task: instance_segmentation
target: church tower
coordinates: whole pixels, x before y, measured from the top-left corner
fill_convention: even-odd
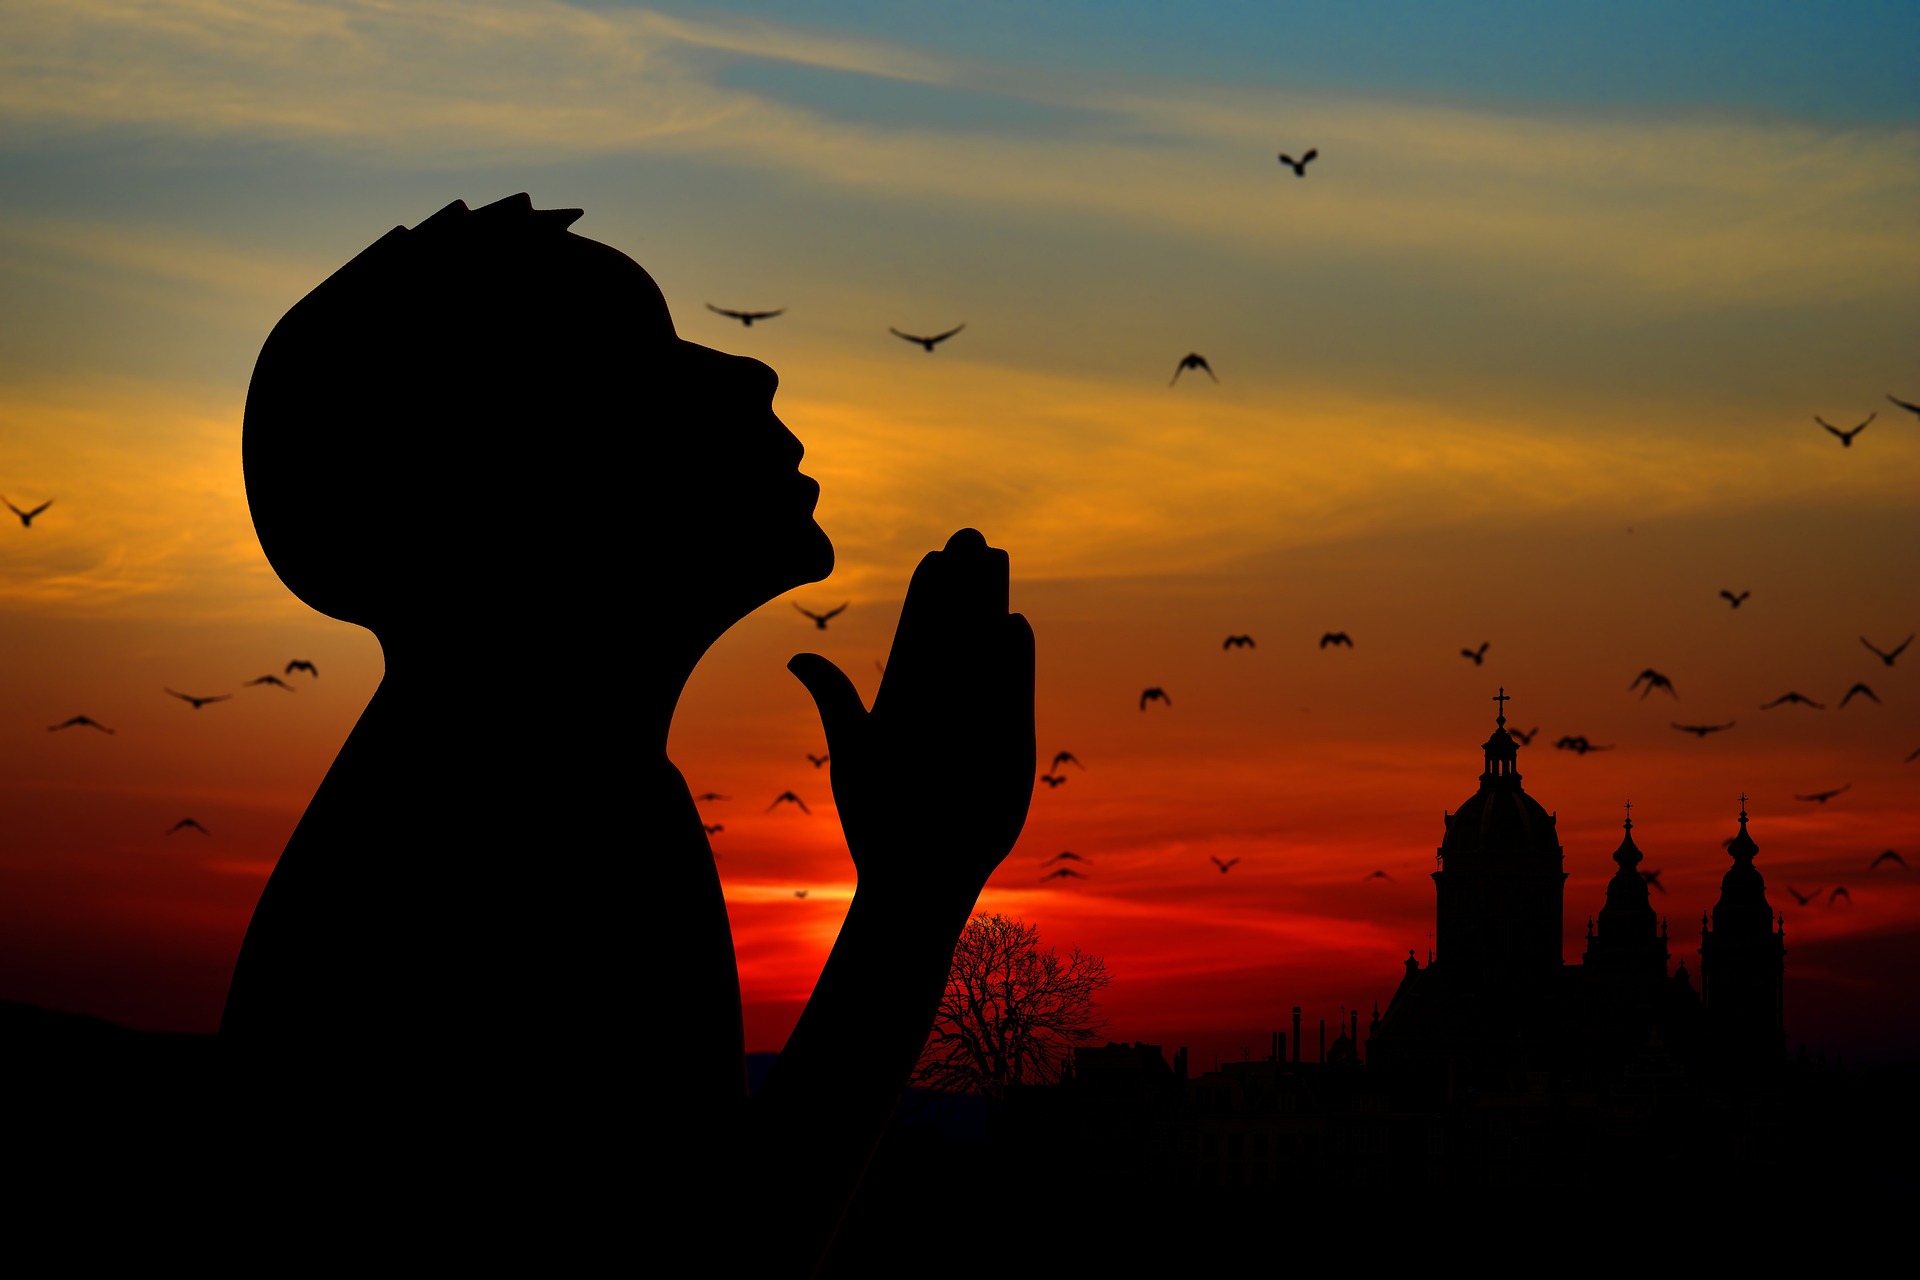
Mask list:
[[[1456,993],[1548,990],[1562,969],[1563,908],[1565,873],[1554,818],[1523,790],[1517,766],[1518,744],[1505,728],[1504,688],[1494,699],[1500,708],[1494,732],[1483,745],[1484,766],[1477,791],[1445,818],[1445,832],[1437,855],[1442,868],[1433,874],[1437,895],[1434,969],[1445,972]]]
[[[1759,1071],[1784,1062],[1783,994],[1784,926],[1766,899],[1763,878],[1753,864],[1759,848],[1747,831],[1748,818],[1743,795],[1738,832],[1726,846],[1734,864],[1723,877],[1720,898],[1703,924],[1700,952],[1703,1011],[1710,1050],[1726,1069]]]
[[[1666,980],[1669,955],[1664,929],[1659,927],[1650,899],[1648,882],[1638,868],[1644,857],[1633,840],[1629,803],[1621,843],[1612,856],[1617,868],[1607,886],[1605,906],[1599,911],[1597,928],[1590,924],[1583,966],[1588,978],[1610,996],[1635,1005],[1650,1005]]]

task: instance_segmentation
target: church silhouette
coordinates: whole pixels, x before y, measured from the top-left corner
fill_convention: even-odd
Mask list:
[[[1484,765],[1477,791],[1446,817],[1437,855],[1435,945],[1424,967],[1410,951],[1404,976],[1384,1015],[1376,1014],[1367,1043],[1368,1064],[1399,1083],[1443,1081],[1448,1090],[1502,1086],[1527,1073],[1543,1073],[1567,1087],[1610,1088],[1638,1058],[1671,1055],[1691,1076],[1709,1076],[1724,1084],[1762,1081],[1786,1065],[1783,1022],[1784,922],[1768,903],[1742,798],[1738,832],[1726,844],[1734,865],[1723,876],[1719,900],[1702,922],[1698,991],[1683,960],[1671,973],[1668,927],[1653,909],[1629,810],[1603,907],[1589,921],[1584,954],[1578,964],[1562,963],[1565,856],[1553,815],[1524,790],[1518,766],[1519,745],[1505,727],[1503,688],[1495,729],[1483,745]]]

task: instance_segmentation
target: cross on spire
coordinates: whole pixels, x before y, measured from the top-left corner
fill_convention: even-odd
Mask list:
[[[1504,727],[1505,722],[1504,711],[1504,702],[1510,700],[1510,695],[1505,695],[1503,686],[1501,686],[1498,694],[1492,699],[1499,704],[1499,711],[1497,717],[1497,727]]]
[[[1744,824],[1747,820],[1746,803],[1748,798],[1744,791],[1739,798],[1741,809],[1740,807],[1739,819]]]
[[[1631,810],[1633,806],[1631,801],[1626,801],[1624,805],[1626,812],[1624,827],[1630,829],[1632,824],[1631,821]]]

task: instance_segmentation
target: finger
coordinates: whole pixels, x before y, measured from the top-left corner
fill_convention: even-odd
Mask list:
[[[867,712],[853,684],[837,665],[819,654],[803,653],[794,656],[786,666],[801,681],[815,701],[828,742],[829,753],[841,752],[856,742]]]
[[[1035,639],[1031,626],[1023,614],[1010,614],[1001,624],[1003,685],[999,702],[1009,736],[1017,735],[1026,747],[1025,773],[1031,778],[1037,761],[1037,744],[1035,740],[1035,700],[1036,678]]]
[[[1009,610],[1010,559],[1006,551],[990,546],[980,532],[970,527],[955,532],[948,542],[942,556],[950,562],[957,595],[956,606],[963,616],[993,618],[1004,616]]]

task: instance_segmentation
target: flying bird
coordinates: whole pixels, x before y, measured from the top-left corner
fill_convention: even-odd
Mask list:
[[[1484,654],[1491,642],[1484,642],[1477,650],[1462,648],[1460,652],[1462,656],[1470,659],[1478,666],[1483,665]]]
[[[1323,649],[1332,645],[1353,648],[1353,642],[1345,631],[1324,633],[1319,642],[1319,647]]]
[[[1210,856],[1212,861],[1218,868],[1222,874],[1226,874],[1232,866],[1237,864],[1241,860],[1239,856],[1224,860],[1216,856]]]
[[[1893,396],[1889,393],[1886,398],[1894,404],[1899,407],[1920,416],[1920,406],[1897,398]]]
[[[1911,634],[1902,643],[1890,651],[1882,651],[1867,640],[1864,636],[1860,637],[1862,643],[1881,660],[1887,666],[1892,667],[1895,661],[1914,639],[1915,635]]]
[[[283,674],[289,675],[298,670],[305,670],[312,678],[317,678],[318,674],[317,668],[312,661],[296,659],[288,663]]]
[[[830,761],[830,754],[815,755],[812,753],[805,753],[807,758],[813,764],[816,769],[825,765]]]
[[[829,620],[839,615],[850,605],[850,601],[825,613],[815,613],[802,607],[795,603],[794,607],[815,623],[817,629],[826,630]]]
[[[1057,775],[1050,773],[1040,775],[1040,781],[1047,784],[1050,789],[1055,789],[1069,780],[1063,775]]]
[[[168,837],[183,829],[192,829],[198,831],[204,836],[210,835],[206,828],[195,819],[190,817],[179,820],[165,833]]]
[[[1851,893],[1843,886],[1836,886],[1828,896],[1828,905],[1832,906],[1839,899],[1844,897],[1851,905]]]
[[[234,695],[218,695],[198,697],[174,691],[169,688],[164,688],[165,693],[190,703],[196,711],[207,704],[230,699]]]
[[[1522,732],[1516,729],[1507,730],[1511,736],[1519,740],[1522,745],[1529,745],[1540,730],[1537,726],[1531,730]]]
[[[1071,851],[1063,851],[1046,860],[1042,865],[1050,865],[1058,861],[1067,860],[1079,862],[1089,862],[1091,860]]]
[[[1868,419],[1849,431],[1843,431],[1827,422],[1818,415],[1814,415],[1816,422],[1840,440],[1844,447],[1850,447],[1854,438],[1877,417],[1877,412],[1870,415]]]
[[[92,727],[111,736],[115,731],[82,714],[54,726],[49,726],[49,731],[57,731],[72,727],[81,726]]]
[[[1908,865],[1900,854],[1894,850],[1888,849],[1876,856],[1870,864],[1869,870],[1875,870],[1883,863],[1890,861],[1904,869],[1908,869]]]
[[[1279,162],[1291,168],[1298,177],[1304,177],[1305,168],[1307,164],[1314,160],[1318,155],[1317,148],[1310,149],[1297,161],[1283,152],[1278,157]]]
[[[1603,745],[1592,744],[1586,737],[1578,735],[1564,736],[1555,742],[1556,749],[1570,750],[1579,755],[1613,749],[1613,744]]]
[[[1796,703],[1810,706],[1816,709],[1825,709],[1823,704],[1806,697],[1796,692],[1790,692],[1774,700],[1761,706],[1761,710],[1770,709],[1785,703]]]
[[[927,352],[933,352],[937,344],[946,340],[964,329],[967,326],[963,323],[950,330],[930,337],[908,334],[889,326],[889,331],[899,338],[922,345]]]
[[[803,889],[793,891],[793,896],[797,899],[804,899],[808,896],[809,890]]]
[[[738,320],[746,327],[750,328],[754,321],[776,317],[784,313],[785,308],[765,311],[744,311],[721,308],[708,303],[708,309],[725,317]]]
[[[1040,877],[1042,882],[1054,879],[1073,878],[1089,878],[1082,873],[1071,868],[1063,867]]]
[[[1223,650],[1239,647],[1244,647],[1248,648],[1257,647],[1253,638],[1248,635],[1229,635],[1223,642]]]
[[[25,528],[31,528],[32,520],[53,504],[51,499],[28,511],[24,511],[7,500],[0,498],[0,502],[4,502],[7,507],[18,517]]]
[[[1917,748],[1904,759],[1904,763],[1911,763],[1920,758],[1920,748]]]
[[[1144,690],[1140,696],[1139,706],[1141,711],[1145,710],[1149,701],[1160,701],[1171,707],[1171,699],[1161,687],[1151,687]]]
[[[1852,784],[1850,783],[1839,788],[1808,794],[1796,794],[1795,798],[1800,801],[1813,802],[1824,804],[1829,800],[1850,789]]]
[[[719,793],[707,792],[693,798],[699,801],[728,801],[730,797]]]
[[[1662,872],[1658,869],[1648,871],[1643,871],[1639,873],[1646,884],[1651,887],[1657,889],[1664,894],[1668,893],[1660,879]]]
[[[1843,709],[1856,694],[1863,695],[1877,704],[1881,702],[1868,685],[1862,682],[1856,682],[1849,689],[1838,705]]]
[[[1817,889],[1811,893],[1803,894],[1791,886],[1787,886],[1787,892],[1794,897],[1800,906],[1805,907],[1823,891]]]
[[[1376,870],[1363,877],[1363,880],[1373,880],[1377,879],[1392,882],[1394,878],[1383,870]]]
[[[799,807],[803,813],[810,814],[810,810],[803,800],[790,790],[781,793],[765,811],[770,812],[780,804],[784,802],[789,802]]]
[[[1643,700],[1657,688],[1662,688],[1677,699],[1677,694],[1669,678],[1648,667],[1634,679],[1629,689],[1638,688],[1644,680],[1646,685],[1642,693]]]
[[[1732,728],[1738,722],[1728,722],[1724,724],[1712,725],[1685,725],[1670,721],[1671,726],[1677,730],[1692,733],[1702,738],[1710,734]]]
[[[723,824],[707,824],[703,823],[702,828],[704,833],[709,835],[723,832],[725,828]]]
[[[244,686],[249,687],[263,685],[270,685],[288,691],[296,691],[279,676],[272,674],[267,674],[258,678],[244,682]]]
[[[1073,763],[1084,771],[1085,767],[1072,752],[1062,751],[1056,753],[1050,766],[1050,770],[1056,770],[1064,763]]]
[[[1737,594],[1724,589],[1718,594],[1730,602],[1730,606],[1734,609],[1739,608],[1741,603],[1751,595],[1750,591],[1743,591]]]
[[[1169,384],[1171,386],[1175,384],[1182,372],[1188,369],[1199,369],[1208,373],[1209,377],[1217,383],[1219,380],[1206,359],[1198,353],[1190,352],[1179,360],[1174,374]]]

